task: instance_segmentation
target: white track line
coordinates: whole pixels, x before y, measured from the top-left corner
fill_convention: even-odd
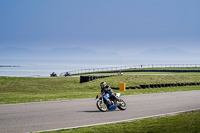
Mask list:
[[[72,127],[63,128],[53,129],[41,131],[35,131],[38,132],[53,131],[67,129],[73,129],[83,127],[95,126],[99,125],[112,124],[116,123],[127,122],[137,120],[148,118],[159,117],[170,115],[182,113],[187,112],[195,111],[200,110],[200,108],[196,108],[198,109],[194,109],[182,111],[174,112],[170,113],[162,114],[155,115],[142,117],[130,119],[124,120],[116,121],[101,123],[93,124],[89,125],[85,125]]]

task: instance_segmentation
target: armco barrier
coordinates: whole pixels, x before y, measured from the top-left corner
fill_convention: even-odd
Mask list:
[[[67,71],[71,74],[84,74],[94,72],[103,72],[107,71],[106,72],[110,71],[115,72],[113,71],[117,72],[121,71],[124,72],[128,69],[130,69],[134,68],[135,70],[134,69],[135,73],[137,70],[138,72],[144,71],[148,72],[146,71],[158,71],[162,72],[160,71],[167,72],[165,71],[171,72],[169,71],[173,72],[171,71],[178,72],[187,72],[185,71],[192,72],[200,72],[200,70],[171,70],[159,70],[156,68],[173,68],[171,67],[177,68],[181,68],[196,67],[200,67],[200,64],[142,64],[138,65],[124,66],[113,67],[99,68],[82,69],[79,70]],[[65,75],[66,73],[67,72],[62,72],[59,76],[61,77]],[[151,68],[155,70],[141,70],[146,68]]]
[[[181,72],[179,73],[184,72],[200,72],[200,70],[155,70],[157,69],[153,70],[143,70],[139,69],[141,70],[123,70],[120,72]],[[116,72],[116,73],[120,71],[112,71],[110,72],[106,72],[108,73],[112,73]],[[103,72],[98,72],[101,73],[105,73]]]
[[[100,76],[80,76],[80,83],[88,82],[96,79],[109,77],[116,76],[118,75],[102,75]]]
[[[185,82],[187,83],[183,82],[185,83],[169,83],[155,84],[149,84],[143,85],[131,86],[127,86],[126,89],[145,89],[156,88],[171,87],[186,86],[193,86],[200,85],[200,82]],[[117,90],[120,88],[118,87],[110,87],[113,89]]]

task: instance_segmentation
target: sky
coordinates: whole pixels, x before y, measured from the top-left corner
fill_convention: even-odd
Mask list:
[[[149,49],[160,49],[168,47],[175,47],[190,52],[200,53],[200,7],[200,0],[0,0],[0,48],[13,47],[17,47],[41,50],[49,50],[58,47],[63,48],[61,47],[69,48],[78,47],[86,49],[94,50],[98,52],[115,52],[124,55],[129,55],[141,53]]]

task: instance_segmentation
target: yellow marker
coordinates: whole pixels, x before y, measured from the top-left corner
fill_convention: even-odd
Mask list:
[[[119,83],[119,91],[126,91],[126,84],[124,83]]]

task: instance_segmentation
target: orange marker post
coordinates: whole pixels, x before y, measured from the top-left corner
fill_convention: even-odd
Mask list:
[[[119,83],[119,91],[126,91],[126,84],[124,83]]]

